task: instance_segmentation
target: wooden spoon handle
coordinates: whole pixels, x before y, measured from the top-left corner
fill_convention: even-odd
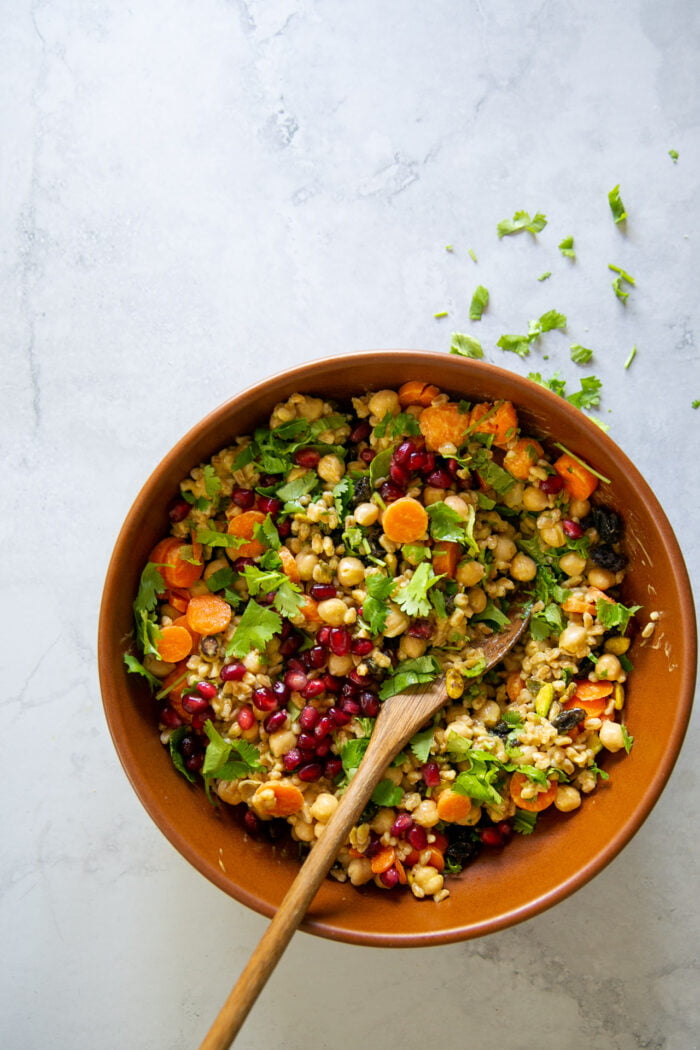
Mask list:
[[[391,747],[387,748],[378,737],[376,743],[371,739],[365,759],[355,775],[321,837],[314,845],[271,922],[200,1046],[200,1050],[226,1050],[234,1039],[308,909],[318,889],[332,865],[339,849],[364,808],[386,765],[393,756]]]

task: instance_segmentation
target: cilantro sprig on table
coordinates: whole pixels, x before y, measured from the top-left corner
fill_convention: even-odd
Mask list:
[[[481,320],[484,311],[488,305],[490,297],[488,289],[482,285],[478,285],[473,294],[470,306],[469,313],[470,319],[473,321]]]
[[[553,309],[541,315],[539,319],[529,321],[528,333],[523,335],[511,334],[504,334],[497,341],[496,345],[504,351],[513,352],[522,357],[528,356],[533,342],[546,332],[557,329],[564,330],[567,324],[567,316]]]

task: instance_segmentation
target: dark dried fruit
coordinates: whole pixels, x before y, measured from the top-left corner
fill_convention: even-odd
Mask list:
[[[513,729],[513,727],[504,721],[499,721],[495,726],[490,729],[491,733],[503,739],[505,739]]]
[[[627,559],[625,555],[616,552],[612,547],[607,544],[601,544],[591,549],[590,556],[593,561],[602,568],[616,573],[624,569],[627,564]]]
[[[553,726],[559,733],[566,733],[577,725],[586,718],[586,712],[580,708],[573,708],[562,712],[551,721]]]
[[[602,543],[612,544],[618,541],[622,535],[623,525],[622,520],[616,512],[604,506],[596,506],[592,510],[581,523],[585,529],[595,528]]]
[[[354,493],[350,503],[353,508],[363,502],[368,501],[371,497],[373,491],[368,476],[366,475],[357,480],[355,483]]]
[[[200,650],[202,654],[207,657],[214,657],[217,655],[219,642],[217,637],[212,635],[213,636],[207,636],[201,639],[200,644]]]
[[[481,850],[481,841],[479,835],[470,827],[455,825],[451,825],[446,830],[449,842],[445,855],[447,869],[454,871],[464,867],[478,856]]]

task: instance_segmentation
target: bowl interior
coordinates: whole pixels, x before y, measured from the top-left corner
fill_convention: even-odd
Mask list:
[[[105,583],[99,628],[99,670],[106,716],[119,757],[143,805],[169,840],[203,875],[238,900],[269,916],[274,913],[299,867],[293,848],[250,840],[228,806],[212,807],[200,788],[195,788],[175,772],[156,732],[154,707],[145,684],[126,674],[122,659],[132,628],[131,606],[142,567],[155,543],[169,530],[166,507],[190,469],[267,418],[275,403],[298,391],[344,400],[361,390],[394,387],[409,379],[428,380],[455,395],[471,400],[505,398],[514,401],[524,430],[561,441],[612,482],[599,488],[600,497],[622,511],[625,523],[625,547],[631,566],[625,585],[625,602],[643,606],[642,618],[657,610],[661,617],[651,640],[636,639],[630,654],[634,665],[624,720],[637,741],[629,757],[608,756],[604,764],[611,775],[574,815],[545,813],[534,836],[517,836],[507,849],[486,854],[450,882],[451,896],[439,904],[417,901],[409,894],[388,894],[371,887],[358,890],[330,879],[320,889],[302,928],[313,933],[357,943],[396,946],[445,942],[492,932],[530,916],[566,896],[602,869],[635,833],[655,803],[675,762],[689,717],[695,678],[696,642],[694,613],[687,575],[677,542],[658,501],[629,460],[599,428],[558,396],[522,378],[489,365],[440,354],[405,351],[382,351],[318,361],[271,378],[219,407],[183,437],[152,474],[137,497],[118,538]]]

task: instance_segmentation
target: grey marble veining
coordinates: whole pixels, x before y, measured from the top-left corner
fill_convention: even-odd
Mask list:
[[[182,1048],[196,1046],[265,924],[207,883],[172,850],[141,809],[116,760],[101,710],[95,665],[96,616],[108,557],[121,522],[143,479],[182,432],[220,401],[278,369],[331,353],[401,346],[448,350],[452,330],[480,337],[489,360],[522,373],[560,371],[572,386],[592,370],[604,381],[599,416],[650,482],[676,530],[693,579],[698,573],[700,409],[699,320],[700,6],[692,0],[517,2],[513,0],[354,0],[149,0],[130,7],[107,0],[0,3],[0,260],[4,486],[2,700],[5,764],[0,895],[2,962],[0,1044],[15,1048]],[[696,724],[666,791],[633,843],[592,883],[551,911],[497,936],[443,948],[375,952],[297,936],[237,1042],[243,1050],[272,1045],[345,1049],[380,1039],[401,1046],[479,1047],[483,1050],[692,1050],[700,1045]],[[567,333],[549,332],[526,361],[495,349],[496,339],[554,307],[568,315]],[[548,215],[541,236],[497,239],[495,223],[522,208]],[[638,281],[625,306],[612,295],[609,262],[626,268]],[[491,289],[491,305],[479,325],[468,322],[468,302],[478,282]],[[629,214],[626,232],[613,226],[606,193],[618,182]],[[593,367],[582,371],[568,359],[574,341],[595,349]],[[577,261],[562,259],[556,244],[574,234]]]

